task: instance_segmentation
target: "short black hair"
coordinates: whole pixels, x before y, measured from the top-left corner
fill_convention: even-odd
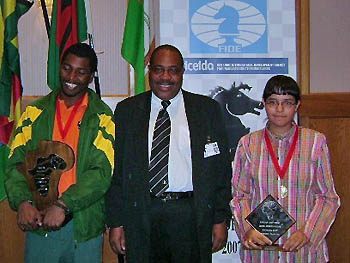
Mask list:
[[[92,73],[96,71],[97,71],[97,66],[98,62],[97,57],[95,52],[88,44],[84,43],[78,43],[72,45],[66,50],[62,56],[61,63],[62,63],[69,54],[73,54],[79,57],[83,58],[87,58],[89,59],[90,69]]]
[[[282,75],[276,75],[272,77],[267,81],[263,94],[263,100],[266,101],[268,97],[269,97],[273,94],[282,95],[291,95],[295,98],[296,102],[300,102],[300,90],[298,85],[296,81],[292,78],[288,76]]]
[[[182,55],[178,48],[177,48],[174,46],[167,44],[166,44],[156,47],[152,53],[150,60],[150,64],[151,66],[154,59],[155,54],[159,51],[164,50],[168,50],[173,51],[177,53],[180,59],[181,66],[183,67],[184,65],[184,60]]]

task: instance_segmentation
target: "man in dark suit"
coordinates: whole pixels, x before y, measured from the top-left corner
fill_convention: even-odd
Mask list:
[[[118,104],[115,111],[116,131],[116,142],[115,147],[116,167],[111,187],[107,195],[107,223],[110,228],[110,244],[114,252],[126,255],[127,262],[173,262],[211,262],[211,254],[223,248],[227,239],[227,224],[232,216],[229,209],[231,168],[224,125],[221,116],[219,105],[213,100],[205,96],[193,94],[181,89],[184,70],[183,58],[179,50],[173,46],[164,45],[155,49],[151,57],[149,69],[149,82],[152,90],[127,99]]]

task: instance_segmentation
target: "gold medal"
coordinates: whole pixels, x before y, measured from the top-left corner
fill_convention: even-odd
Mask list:
[[[286,186],[282,185],[280,187],[281,198],[283,198],[287,197],[288,193],[288,190]]]

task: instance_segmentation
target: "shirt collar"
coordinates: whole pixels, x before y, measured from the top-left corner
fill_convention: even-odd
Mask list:
[[[277,140],[290,140],[293,136],[295,132],[297,126],[295,122],[293,120],[292,125],[292,126],[289,131],[288,131],[282,135],[277,135],[272,133],[269,129],[269,122],[267,123],[265,128],[267,131],[270,138]]]
[[[84,96],[80,105],[78,109],[79,110],[83,108],[86,108],[88,106],[89,96],[88,92],[87,92],[82,96]],[[67,106],[65,104],[64,100],[59,98],[59,96],[57,96],[57,99],[59,103],[60,107],[64,107],[63,109],[69,110],[67,109],[73,109],[74,105],[71,107],[67,108]]]
[[[180,89],[176,96],[173,98],[169,100],[172,103],[168,106],[171,107],[172,107],[178,103],[181,97],[183,97],[183,94],[181,89]],[[158,98],[152,91],[152,95],[151,102],[154,106],[158,106],[159,108],[163,107],[161,105],[162,99]]]

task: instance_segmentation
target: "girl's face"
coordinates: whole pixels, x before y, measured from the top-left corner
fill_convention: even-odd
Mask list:
[[[264,103],[265,108],[269,121],[270,127],[269,125],[270,131],[276,134],[281,135],[287,132],[292,127],[292,123],[294,119],[295,113],[297,112],[300,102],[297,103],[295,99],[292,95],[281,95],[273,94],[268,97]]]

